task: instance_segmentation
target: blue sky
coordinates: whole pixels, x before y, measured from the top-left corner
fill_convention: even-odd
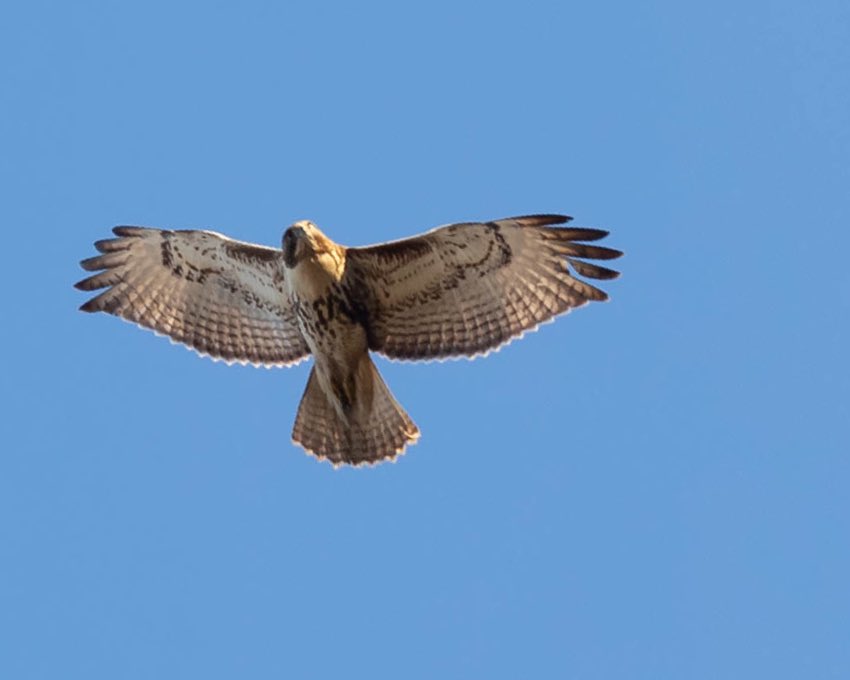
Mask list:
[[[850,678],[850,499],[850,407],[847,250],[850,215],[850,11],[846,2],[425,4],[243,3],[22,3],[4,8],[0,30],[4,327],[0,475],[0,676],[11,678],[747,678]],[[621,279],[606,285],[613,300],[575,312],[484,360],[425,365],[378,362],[389,385],[424,433],[401,462],[368,470],[333,470],[292,447],[288,438],[309,367],[271,371],[218,365],[109,316],[79,314],[78,264],[114,224],[216,229],[241,239],[276,245],[288,223],[312,218],[340,243],[362,244],[397,238],[442,224],[534,212],[567,212],[581,225],[610,229],[609,245],[625,250]]]

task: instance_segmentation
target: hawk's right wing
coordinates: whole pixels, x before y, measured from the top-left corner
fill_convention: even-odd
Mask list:
[[[552,318],[591,301],[607,300],[606,293],[578,277],[609,280],[619,275],[614,270],[584,261],[588,259],[612,260],[623,254],[617,250],[580,242],[601,240],[608,232],[596,229],[552,227],[572,219],[561,215],[534,215],[487,222],[449,225],[412,238],[347,251],[346,278],[354,298],[364,301],[371,349],[396,359],[425,359],[479,355],[497,347]]]
[[[99,241],[94,244],[102,254],[82,261],[80,266],[89,271],[105,270],[76,283],[78,289],[88,291],[107,288],[79,308],[85,312],[105,311],[170,337],[205,355],[226,361],[271,366],[292,365],[308,356],[309,350],[299,330],[295,316],[286,296],[279,250],[233,240],[215,232],[189,230],[177,231],[121,226],[113,230],[118,238]]]

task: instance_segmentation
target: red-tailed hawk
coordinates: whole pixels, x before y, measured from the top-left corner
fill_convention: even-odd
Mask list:
[[[487,222],[448,225],[411,238],[362,248],[348,248],[332,242],[310,221],[297,222],[284,232],[281,250],[237,241],[210,231],[115,227],[116,238],[95,242],[100,255],[81,261],[83,269],[99,272],[75,284],[81,290],[107,289],[80,306],[86,312],[105,311],[166,335],[204,355],[230,362],[286,367],[312,355],[315,360],[296,418],[291,439],[309,452],[336,465],[374,463],[393,458],[420,437],[418,428],[393,397],[368,354],[371,349],[392,359],[423,360],[486,354],[547,320],[592,301],[607,300],[606,293],[578,278],[614,279],[618,272],[583,260],[619,258],[621,251],[584,243],[604,238],[606,230],[554,227],[572,219],[562,215],[534,215]]]

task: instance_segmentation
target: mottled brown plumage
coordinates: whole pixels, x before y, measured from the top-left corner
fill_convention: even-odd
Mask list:
[[[436,359],[484,354],[559,314],[592,301],[606,300],[608,295],[575,275],[602,280],[615,278],[619,273],[583,259],[605,260],[620,257],[620,251],[585,243],[603,238],[608,232],[592,229],[555,227],[571,219],[561,215],[535,215],[488,222],[449,225],[415,237],[363,248],[349,248],[333,243],[312,222],[299,222],[286,230],[280,250],[235,241],[214,232],[160,230],[136,227],[115,227],[116,238],[94,243],[101,255],[82,261],[83,269],[100,272],[76,284],[82,290],[107,289],[81,306],[82,311],[106,311],[173,338],[206,355],[227,361],[273,366],[292,365],[312,354],[315,360],[293,429],[293,440],[315,455],[337,465],[371,463],[393,458],[420,437],[418,428],[392,396],[368,354],[371,349],[393,359]]]

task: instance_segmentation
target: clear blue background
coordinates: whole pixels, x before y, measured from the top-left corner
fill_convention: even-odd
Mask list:
[[[0,16],[3,351],[0,481],[0,678],[850,678],[850,430],[848,229],[850,206],[850,4],[826,2],[473,3],[9,3]],[[379,363],[390,386],[423,430],[423,440],[395,465],[337,472],[290,445],[289,433],[309,367],[269,371],[215,364],[111,317],[79,314],[78,263],[115,223],[216,229],[242,239],[276,245],[288,223],[309,217],[341,243],[362,244],[401,237],[447,222],[560,210],[575,215],[577,224],[611,229],[610,245],[626,250],[610,303],[583,309],[484,360],[426,365]]]

